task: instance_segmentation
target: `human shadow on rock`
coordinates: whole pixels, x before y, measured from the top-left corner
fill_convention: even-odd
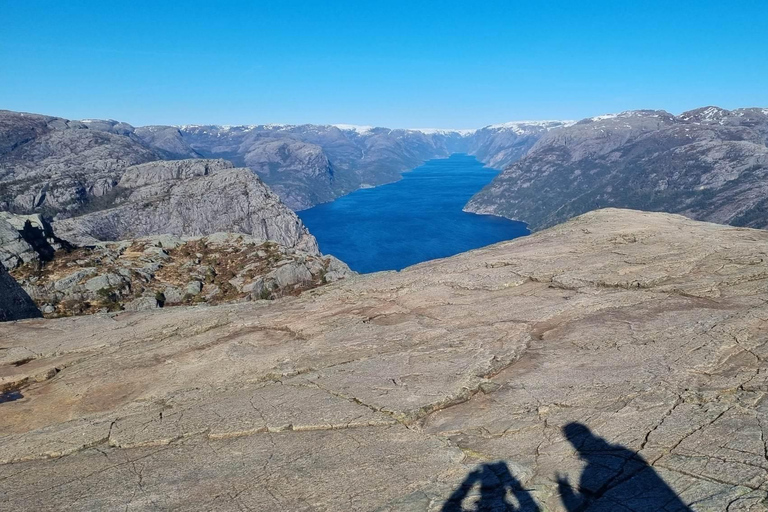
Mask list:
[[[577,487],[573,487],[565,477],[558,475],[558,487],[564,507],[569,512],[682,512],[691,510],[645,460],[635,452],[619,444],[611,444],[592,433],[588,427],[579,423],[570,423],[563,428],[564,435],[577,451],[586,464]]]
[[[479,512],[540,512],[540,508],[534,501],[531,495],[511,473],[505,462],[496,462],[483,465],[471,472],[449,498],[442,508],[442,512],[461,512],[467,510]],[[467,499],[473,487],[479,483],[479,500]],[[465,500],[473,503],[472,508],[468,509],[462,508]],[[510,497],[518,503],[511,502]]]

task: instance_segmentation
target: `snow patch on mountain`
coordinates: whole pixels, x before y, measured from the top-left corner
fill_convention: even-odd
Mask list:
[[[422,133],[426,135],[434,135],[432,134],[446,135],[457,134],[461,136],[468,136],[474,134],[478,129],[451,129],[429,128],[411,128],[406,131],[418,132]]]
[[[576,121],[570,120],[542,120],[538,121],[529,120],[525,121],[514,121],[490,125],[483,128],[484,129],[500,131],[501,130],[509,130],[517,134],[530,133],[531,129],[535,129],[537,131],[541,129],[550,130],[556,128],[567,127],[576,123]]]
[[[333,124],[333,126],[343,131],[353,131],[361,135],[366,134],[373,130],[375,128],[372,126],[364,125],[342,124]]]

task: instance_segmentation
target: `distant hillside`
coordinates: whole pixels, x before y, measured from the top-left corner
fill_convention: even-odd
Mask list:
[[[527,222],[534,231],[554,225],[582,213],[602,207],[618,207],[679,213],[695,219],[733,225],[766,228],[768,222],[768,109],[750,108],[730,111],[715,107],[704,107],[675,116],[664,111],[639,110],[589,118],[567,127],[544,134],[523,158],[507,168],[467,204],[466,211],[497,215]]]

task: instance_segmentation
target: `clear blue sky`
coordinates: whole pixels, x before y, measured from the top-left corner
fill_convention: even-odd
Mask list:
[[[637,108],[661,108],[675,113],[712,103],[726,108],[768,105],[768,0],[562,1],[531,0],[521,1],[290,1],[154,1],[0,0],[0,108],[37,112],[72,118],[114,118],[138,125],[200,123],[238,124],[267,122],[372,124],[381,126],[473,128],[492,123],[523,119],[567,119]]]

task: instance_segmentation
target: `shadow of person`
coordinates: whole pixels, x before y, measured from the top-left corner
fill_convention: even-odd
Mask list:
[[[611,444],[591,432],[589,428],[579,423],[570,423],[563,428],[564,435],[586,463],[576,491],[565,477],[558,475],[558,487],[563,505],[568,512],[628,511],[637,512],[670,512],[691,511],[646,461],[637,453],[617,444]]]
[[[505,462],[500,462],[485,464],[470,473],[455,491],[451,495],[441,510],[445,512],[461,512],[467,510],[479,512],[540,512],[540,508],[536,504],[530,494],[511,473]],[[473,487],[479,483],[479,498],[470,509],[464,509],[463,504]],[[511,503],[508,498],[514,498],[517,504]]]

